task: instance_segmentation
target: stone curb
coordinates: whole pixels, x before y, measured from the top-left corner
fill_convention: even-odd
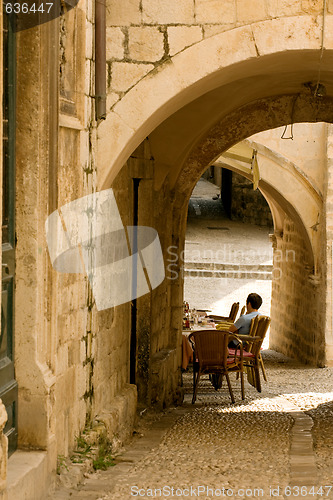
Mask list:
[[[290,460],[290,479],[289,484],[292,489],[295,486],[301,487],[303,486],[309,488],[318,485],[318,474],[313,443],[313,438],[311,430],[314,424],[313,419],[294,404],[280,395],[277,399],[286,412],[290,413],[294,420],[294,424],[290,432],[291,443],[289,456]],[[302,498],[309,499],[318,498],[314,495],[302,495]]]

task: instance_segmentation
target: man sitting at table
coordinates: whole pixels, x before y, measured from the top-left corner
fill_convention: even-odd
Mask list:
[[[260,314],[258,310],[262,304],[262,299],[259,294],[254,293],[250,293],[247,298],[246,303],[246,308],[247,312],[238,319],[234,324],[229,327],[229,331],[232,333],[237,333],[240,335],[248,335],[250,328],[251,324],[251,320],[255,317]],[[210,377],[212,384],[216,390],[220,389],[222,385],[222,375],[216,374],[212,374]],[[228,345],[229,348],[236,348],[239,344],[237,340],[231,340]]]
[[[242,315],[234,324],[230,326],[229,331],[232,333],[237,333],[240,335],[248,335],[250,330],[251,320],[260,314],[258,310],[262,304],[262,299],[259,294],[254,293],[250,293],[247,298],[246,303],[246,314]],[[238,341],[234,340],[230,342],[229,347],[233,348],[237,346],[237,342]]]

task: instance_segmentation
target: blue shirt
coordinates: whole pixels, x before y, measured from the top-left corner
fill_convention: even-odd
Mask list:
[[[242,315],[234,324],[238,331],[238,334],[245,335],[249,334],[250,327],[251,323],[251,320],[261,313],[258,312],[260,311],[253,311],[253,312],[246,314]]]

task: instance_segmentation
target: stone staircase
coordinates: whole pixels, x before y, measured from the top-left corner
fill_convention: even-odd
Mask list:
[[[272,272],[273,268],[272,264],[238,264],[226,263],[204,262],[185,262],[184,267],[184,277],[191,277],[223,278],[244,279],[267,280],[272,280]]]

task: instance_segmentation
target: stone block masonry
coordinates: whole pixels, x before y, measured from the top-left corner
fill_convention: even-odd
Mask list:
[[[277,93],[285,88],[279,80],[281,73],[272,59],[298,77],[312,72],[321,40],[321,3],[308,0],[224,0],[107,0],[107,20],[108,116],[104,123],[95,122],[95,84],[94,1],[86,0],[56,21],[17,34],[16,114],[16,193],[15,372],[19,390],[18,412],[19,447],[45,450],[48,479],[55,472],[57,455],[70,455],[79,432],[103,421],[110,439],[118,433],[123,440],[131,433],[136,410],[137,392],[140,404],[166,406],[181,399],[180,347],[181,331],[182,278],[167,280],[156,290],[138,301],[136,325],[131,324],[132,304],[125,304],[112,310],[97,312],[89,284],[85,276],[60,276],[51,267],[46,248],[44,226],[47,216],[59,207],[80,197],[110,186],[117,168],[124,167],[113,185],[124,225],[133,225],[133,179],[139,180],[138,224],[154,227],[159,231],[164,254],[171,245],[183,251],[187,197],[206,157],[205,147],[199,152],[191,147],[213,123],[219,110],[235,109],[236,120],[228,120],[228,136],[224,142],[222,129],[217,133],[221,151],[239,131],[257,131],[245,121],[254,116],[269,128],[290,116],[290,101],[282,96],[276,106],[276,121],[265,121],[267,107],[247,113],[239,109],[251,99],[262,98],[257,86],[237,84],[266,69]],[[324,339],[325,287],[317,285],[313,275],[312,263],[302,236],[290,220],[286,220],[282,239],[276,243],[282,255],[295,251],[296,261],[280,263],[283,277],[274,281],[272,319],[272,342],[288,353],[317,364],[324,363]],[[2,438],[0,444],[2,456],[0,492],[5,488],[6,440]],[[326,32],[323,74],[328,74],[328,58],[332,40]],[[130,340],[135,327],[137,336],[137,356],[131,356]],[[316,275],[321,285],[325,285],[326,265],[320,265]],[[224,99],[220,87],[228,84],[228,77],[233,90]],[[214,96],[208,106],[195,107],[202,97]],[[137,146],[149,135],[151,152]],[[302,69],[293,69],[293,58],[298,52]],[[171,126],[165,121],[181,108],[181,112]],[[128,382],[134,365],[137,377],[136,384]],[[264,55],[272,61],[273,74],[265,64]],[[312,50],[314,56],[309,65],[304,55]],[[307,226],[307,231],[316,221],[317,211]],[[203,128],[196,126],[195,119],[199,115]],[[331,221],[328,216],[326,230],[331,231]],[[2,407],[0,427],[4,424],[4,411]],[[194,162],[185,160],[193,151]],[[258,78],[264,89],[272,89]],[[182,129],[176,122],[181,114]],[[328,9],[332,12],[332,1],[327,2]]]
[[[231,219],[238,219],[250,223],[265,226],[273,227],[273,221],[270,209],[265,199],[258,190],[253,190],[253,183],[237,173],[232,173],[232,191],[231,214]]]
[[[155,62],[161,60],[164,54],[164,35],[159,28],[146,26],[148,27],[132,27],[128,29],[129,38],[129,42],[128,46],[130,59],[140,61],[146,61]]]
[[[322,13],[322,3],[311,0],[294,0],[290,1],[282,0],[228,0],[221,2],[217,0],[165,0],[157,2],[153,0],[125,0],[121,2],[110,0],[107,4],[107,58],[109,65],[109,91],[119,93],[120,97],[130,88],[141,80],[154,67],[116,66],[119,62],[143,65],[151,63],[155,67],[185,48],[197,43],[203,39],[224,31],[256,22],[273,20],[279,17],[316,16]],[[120,83],[120,67],[126,82]],[[332,10],[330,0],[327,6],[328,12]]]
[[[289,255],[289,258],[279,259],[275,263],[273,258],[274,266],[272,288],[272,303],[271,312],[272,320],[270,338],[270,347],[306,363],[321,366],[325,365],[325,326],[323,320],[325,316],[325,291],[312,277],[312,270],[309,263],[309,257],[302,236],[290,219],[286,219],[284,224],[283,237],[277,237],[277,245],[273,255]],[[293,257],[291,260],[291,251],[293,251]]]
[[[182,300],[181,296],[174,297],[174,283],[164,279],[164,282],[150,294],[136,300],[137,313],[135,326],[137,344],[135,364],[136,368],[136,383],[138,390],[138,401],[140,405],[148,406],[152,404],[163,408],[181,399],[179,388],[181,375],[179,362],[181,317],[178,313],[178,305]],[[132,155],[113,183],[113,188],[124,225],[131,225],[133,220],[133,178],[140,178],[138,196],[138,225],[154,227],[158,230],[163,253],[166,254],[166,248],[172,244],[172,227],[173,221],[172,196],[166,184],[159,192],[153,189],[152,177],[154,172],[154,163],[149,152],[144,149],[148,147],[146,141]],[[123,358],[117,360],[112,358],[112,351],[110,356],[110,360],[116,371],[124,377],[126,369],[128,378],[130,363],[134,362],[130,358],[130,337],[133,326],[131,319],[131,309],[130,305],[123,305],[123,314],[119,313],[112,321],[110,315],[107,311],[100,313],[100,334],[104,339],[101,344],[105,350],[107,328],[110,334],[118,336],[112,342],[112,349],[122,343],[127,344],[127,359]],[[174,327],[174,314],[177,315],[177,323]],[[101,369],[105,365],[101,362]]]

